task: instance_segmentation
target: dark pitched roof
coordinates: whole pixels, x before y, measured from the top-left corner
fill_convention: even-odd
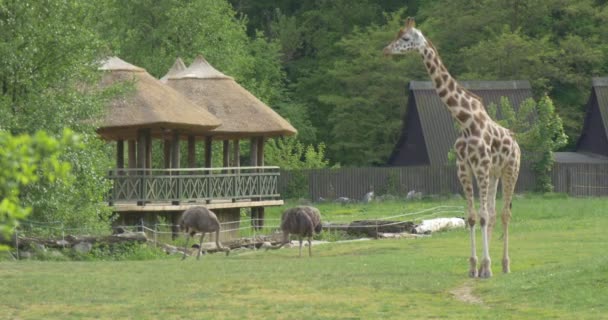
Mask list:
[[[421,164],[423,163],[413,163],[407,158],[420,157],[414,153],[428,151],[428,165],[442,165],[447,163],[447,154],[453,146],[458,134],[455,123],[447,109],[437,94],[433,85],[430,81],[411,81],[409,87],[408,111],[403,122],[408,124],[405,129],[389,160],[389,165],[400,165]],[[533,97],[529,81],[523,80],[517,81],[460,81],[460,85],[482,98],[486,107],[492,103],[499,105],[501,97],[507,97],[516,110],[525,99]],[[417,119],[407,119],[412,116],[418,116],[420,126],[412,125]],[[417,136],[422,136],[424,141],[407,141]],[[421,134],[410,130],[422,130]],[[500,120],[500,110],[497,110],[498,117]]]
[[[593,78],[593,90],[595,91],[596,97],[601,115],[602,120],[607,137],[608,135],[608,77],[601,77]]]
[[[577,151],[594,153],[608,156],[608,77],[593,78],[591,94],[587,105],[587,109],[583,129],[580,137],[577,143]]]

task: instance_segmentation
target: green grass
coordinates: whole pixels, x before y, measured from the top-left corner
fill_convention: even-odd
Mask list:
[[[133,318],[174,319],[364,319],[597,319],[608,318],[608,307],[605,301],[608,296],[608,199],[585,199],[528,197],[514,201],[510,239],[512,274],[500,274],[500,223],[494,235],[492,251],[494,277],[488,280],[467,279],[468,233],[459,230],[435,234],[431,237],[412,240],[375,240],[321,245],[313,248],[314,258],[297,258],[297,249],[245,253],[228,257],[218,254],[205,256],[200,261],[190,258],[183,262],[177,258],[144,261],[94,262],[53,262],[25,261],[0,263],[0,318],[37,319]],[[342,206],[330,204],[320,206],[325,218],[350,216],[354,218],[386,216],[444,204],[436,202],[396,203]],[[469,288],[483,303],[476,304],[459,301],[451,292],[459,288]],[[268,216],[280,214],[280,209],[268,210]],[[449,203],[462,205],[463,200]]]

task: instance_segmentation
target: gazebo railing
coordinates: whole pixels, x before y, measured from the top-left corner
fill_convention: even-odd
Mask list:
[[[134,202],[141,205],[152,203],[165,203],[170,202],[174,204],[182,202],[224,200],[236,201],[248,199],[252,201],[272,200],[280,198],[278,190],[279,167],[228,167],[224,168],[158,169],[114,169],[109,172],[109,179],[114,183],[108,198],[110,205],[115,203]]]

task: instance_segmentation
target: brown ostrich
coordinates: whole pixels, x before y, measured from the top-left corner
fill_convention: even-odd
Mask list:
[[[183,212],[182,216],[180,218],[179,223],[180,229],[184,231],[187,235],[187,239],[182,260],[186,259],[186,251],[190,238],[194,236],[195,234],[200,232],[201,234],[197,258],[200,259],[202,249],[202,245],[205,234],[207,233],[216,232],[216,245],[219,251],[223,251],[228,255],[231,249],[223,247],[219,241],[220,225],[218,218],[213,212],[202,206],[190,208]]]
[[[279,249],[289,242],[289,235],[294,234],[298,236],[299,244],[299,255],[301,258],[303,237],[308,237],[309,256],[312,256],[312,249],[311,240],[314,233],[320,233],[322,229],[320,212],[317,208],[306,206],[299,206],[285,210],[282,216],[281,229],[283,232],[283,238],[280,245],[266,248],[275,250]]]

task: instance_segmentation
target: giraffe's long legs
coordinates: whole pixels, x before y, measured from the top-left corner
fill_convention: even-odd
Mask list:
[[[469,260],[470,267],[469,272],[469,277],[477,277],[477,261],[475,235],[475,229],[474,227],[477,219],[475,210],[474,199],[472,175],[470,168],[463,161],[459,160],[457,164],[458,168],[458,176],[467,200],[467,208],[468,216],[467,223],[469,227],[470,237],[470,244],[471,254]]]
[[[490,245],[492,237],[493,230],[495,226],[496,222],[496,199],[497,189],[500,178],[495,176],[490,176],[490,180],[489,184],[487,202],[487,206],[489,218],[488,229],[488,245]]]
[[[491,265],[491,260],[489,252],[489,248],[488,227],[489,223],[488,204],[488,194],[490,179],[489,174],[480,172],[478,172],[476,176],[480,195],[480,222],[482,241],[482,248],[483,252],[479,275],[482,278],[489,278],[492,276]]]
[[[510,273],[510,260],[508,252],[508,243],[509,239],[508,228],[512,213],[511,214],[512,201],[514,190],[518,175],[519,170],[518,166],[510,170],[506,170],[502,180],[503,188],[503,197],[504,203],[502,211],[503,237],[504,242],[503,246],[503,250],[502,267],[503,273]]]

